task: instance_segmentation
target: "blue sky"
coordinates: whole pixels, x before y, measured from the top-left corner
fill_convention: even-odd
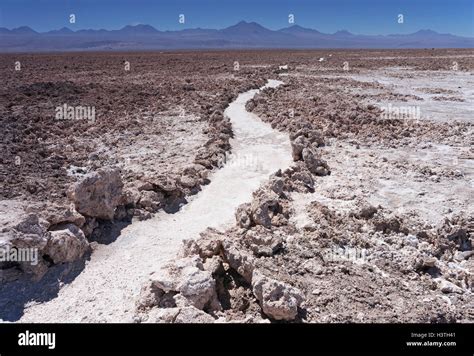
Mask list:
[[[354,33],[371,34],[410,33],[422,29],[430,29],[440,32],[474,37],[474,0],[0,0],[0,27],[11,28],[26,25],[38,31],[45,31],[66,26],[75,29],[95,28],[117,29],[129,24],[147,23],[161,30],[170,30],[199,27],[206,28],[224,28],[241,20],[255,21],[270,29],[277,29],[288,26],[288,14],[295,14],[295,24],[331,33],[341,29],[346,29]],[[76,24],[72,25],[68,22],[70,13],[76,14]],[[179,24],[177,16],[182,13],[186,18],[186,24]],[[404,24],[397,24],[397,14],[404,14]]]

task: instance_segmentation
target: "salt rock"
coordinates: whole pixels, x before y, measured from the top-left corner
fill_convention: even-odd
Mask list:
[[[147,313],[146,318],[142,323],[166,323],[168,324],[173,323],[180,324],[199,323],[203,324],[210,323],[214,323],[215,319],[210,315],[192,306],[187,306],[185,307],[163,308],[153,308]]]
[[[164,194],[160,192],[158,192],[145,190],[140,192],[140,198],[138,202],[138,206],[145,209],[146,210],[152,211],[156,211],[162,205],[165,200]]]
[[[251,208],[252,220],[256,225],[261,225],[267,228],[270,228],[273,215],[275,215],[279,209],[278,195],[272,191],[270,192],[263,192],[259,191],[255,196],[251,204]]]
[[[305,137],[301,135],[302,136],[298,136],[295,140],[291,141],[292,155],[293,160],[296,161],[302,160],[302,154],[303,150],[309,143],[309,141]]]
[[[263,313],[269,317],[276,320],[294,320],[298,314],[298,308],[304,300],[303,294],[300,290],[280,281],[267,277],[257,270],[255,270],[252,279],[252,288],[255,296],[261,305]]]
[[[79,227],[83,226],[86,220],[82,215],[77,212],[73,206],[67,206],[53,205],[47,207],[44,211],[40,212],[41,217],[48,221],[51,226],[60,224],[69,223],[75,224]]]
[[[88,242],[82,230],[73,224],[67,224],[64,229],[51,231],[49,233],[49,238],[46,246],[43,253],[47,255],[52,259],[54,263],[72,262],[80,259],[89,248]]]
[[[35,213],[27,213],[21,208],[15,209],[15,205],[13,205],[13,211],[10,215],[2,214],[9,207],[0,205],[0,222],[3,226],[0,230],[0,250],[4,251],[15,248],[22,249],[37,250],[39,259],[38,264],[33,264],[29,261],[19,262],[20,270],[10,266],[8,262],[0,262],[0,270],[2,270],[0,277],[0,281],[13,280],[20,277],[21,273],[31,273],[37,281],[47,272],[47,267],[41,258],[42,252],[47,244],[47,229],[50,225],[47,221],[40,218]]]
[[[223,248],[225,260],[229,265],[233,269],[238,273],[249,283],[251,282],[252,278],[253,271],[255,264],[255,260],[253,256],[240,247],[233,242],[229,240],[223,240]]]
[[[252,226],[252,222],[250,208],[250,204],[248,203],[244,203],[239,206],[236,211],[235,215],[238,226],[242,228],[247,229],[251,227]]]
[[[212,228],[207,228],[206,230],[200,233],[200,237],[196,240],[192,239],[187,239],[183,240],[183,244],[178,254],[180,258],[181,257],[186,257],[190,256],[199,255],[201,258],[206,259],[220,254],[222,247],[222,241],[226,236],[217,230]]]
[[[283,192],[285,184],[285,183],[283,179],[279,177],[272,177],[269,182],[268,184],[270,189],[279,196],[281,197],[285,194]]]
[[[145,323],[154,323],[152,324],[161,323],[173,323],[180,312],[180,308],[174,307],[176,308],[154,308],[149,311],[146,316],[146,319],[141,322]]]
[[[221,233],[217,230],[212,228],[208,228],[203,232],[201,233],[199,238],[195,241],[199,249],[199,254],[201,258],[208,258],[219,254],[222,248],[222,241],[225,237],[225,235]]]
[[[189,306],[180,308],[179,313],[174,320],[174,323],[181,324],[198,323],[205,324],[214,323],[215,319],[212,316],[197,308],[192,306]]]
[[[123,184],[119,169],[115,168],[103,168],[95,172],[90,173],[85,176],[79,181],[72,185],[68,191],[68,197],[74,202],[76,210],[80,213],[89,216],[109,220],[113,219],[115,209],[121,200]]]
[[[439,284],[439,289],[444,293],[455,293],[462,294],[464,293],[463,289],[459,287],[453,283],[448,281],[444,279],[442,279],[436,282],[440,283]]]
[[[330,171],[328,166],[326,162],[317,156],[312,150],[308,148],[304,148],[302,152],[303,161],[304,161],[309,171],[314,174],[318,176],[324,176],[330,174]]]
[[[178,291],[198,309],[203,309],[215,296],[215,282],[210,272],[201,270],[195,267],[190,266],[183,269],[178,286]]]
[[[163,292],[173,292],[180,293],[190,304],[199,309],[202,309],[213,302],[216,297],[215,286],[215,282],[210,271],[205,271],[201,260],[198,256],[193,256],[179,259],[163,267],[159,272],[152,276],[152,288],[155,289],[153,293],[156,293],[156,288],[163,290]]]

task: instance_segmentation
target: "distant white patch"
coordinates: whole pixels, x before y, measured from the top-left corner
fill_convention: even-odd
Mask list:
[[[67,172],[68,176],[79,177],[83,176],[83,175],[87,174],[87,168],[85,167],[83,167],[71,165],[67,170]]]

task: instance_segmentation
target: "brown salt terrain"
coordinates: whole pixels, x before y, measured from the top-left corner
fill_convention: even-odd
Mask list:
[[[3,285],[0,290],[0,317],[6,320],[42,321],[245,322],[291,321],[322,322],[473,322],[472,251],[474,172],[472,142],[474,86],[474,52],[470,50],[419,50],[415,51],[257,51],[251,52],[13,56],[0,57],[5,86],[1,92],[2,144],[2,240],[17,246],[37,246],[42,253],[41,268],[18,264],[2,264]],[[262,86],[269,79],[279,79],[286,84],[249,96],[246,108],[277,130],[290,135],[294,164],[288,169],[264,172],[269,179],[237,210],[235,227],[203,221],[170,240],[169,246],[178,246],[175,240],[187,239],[175,260],[166,266],[163,260],[174,255],[174,248],[163,247],[159,262],[145,267],[154,273],[138,295],[108,295],[107,286],[120,287],[104,273],[113,273],[113,262],[126,283],[130,266],[145,255],[134,255],[140,241],[163,243],[152,213],[173,230],[209,194],[197,192],[208,183],[218,182],[225,151],[238,148],[230,139],[237,126],[224,117],[224,108],[242,92]],[[54,107],[64,104],[96,106],[96,122],[54,120]],[[419,108],[421,117],[382,116],[381,107]],[[250,171],[260,164],[258,151],[252,151],[243,168]],[[208,205],[218,204],[233,191],[216,191]],[[93,245],[92,261],[84,271],[84,259]],[[11,62],[22,61],[22,71],[14,73]],[[125,59],[133,65],[130,73],[122,70]],[[128,242],[142,232],[151,237]],[[204,231],[198,240],[195,235],[206,226],[217,228]],[[234,62],[239,61],[240,71],[233,71]],[[278,70],[278,66],[289,64],[289,70]],[[38,282],[25,280],[32,273]]]
[[[53,272],[49,288],[44,288],[44,276],[49,267],[70,268],[69,263],[78,261],[82,270],[83,259],[91,249],[90,242],[109,243],[115,239],[122,227],[134,220],[148,219],[156,211],[174,212],[204,185],[209,184],[208,173],[224,162],[232,131],[223,113],[229,102],[240,92],[263,85],[265,81],[258,70],[242,68],[234,72],[234,62],[243,58],[244,54],[228,55],[208,53],[150,54],[131,53],[125,54],[6,55],[0,57],[3,83],[0,96],[2,128],[0,177],[2,182],[0,208],[2,221],[1,246],[39,249],[41,262],[34,266],[29,263],[2,263],[1,278],[4,290],[1,294],[1,318],[14,319],[21,315],[25,301],[50,299],[58,291],[59,285]],[[58,120],[55,116],[57,107],[63,105],[95,107],[95,120],[81,119]],[[30,291],[29,287],[21,292],[22,298],[11,297],[16,289],[5,282],[14,282],[23,290],[25,284],[21,278],[30,276],[42,282]],[[67,191],[76,182],[83,182],[75,191]],[[21,63],[21,71],[14,71],[16,62]],[[125,70],[128,61],[131,71]]]

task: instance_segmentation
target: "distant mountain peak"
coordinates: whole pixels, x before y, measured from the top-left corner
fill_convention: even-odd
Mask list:
[[[240,21],[236,24],[233,26],[246,26],[250,25],[253,26],[257,26],[262,27],[261,25],[256,22],[252,21],[250,22],[243,20],[241,21]]]
[[[150,25],[142,24],[138,24],[136,25],[127,25],[123,27],[123,28],[118,31],[122,32],[133,33],[139,34],[137,33],[149,34],[153,33],[157,33],[161,32],[157,30],[157,29]]]
[[[412,34],[416,35],[439,35],[439,33],[435,31],[428,29],[422,29],[418,31]]]
[[[446,34],[441,34],[435,31],[428,29],[422,29],[413,33],[403,34],[391,34],[387,36],[394,37],[408,37],[413,36],[417,38],[421,37],[430,38],[440,36],[446,36]]]
[[[279,32],[281,32],[289,34],[322,34],[322,33],[314,29],[306,28],[296,24],[293,25],[285,28],[280,29]]]
[[[293,25],[285,28],[283,28],[279,31],[285,31],[283,30],[290,31],[307,31],[308,29],[296,24]]]
[[[348,36],[353,36],[353,34],[347,30],[344,29],[342,30],[337,31],[333,34],[335,35],[339,35],[343,36],[341,35]]]
[[[21,26],[16,28],[15,28],[11,30],[12,33],[19,34],[36,34],[38,33],[29,27],[27,26]]]
[[[47,33],[52,34],[71,34],[75,32],[73,31],[67,27],[62,27],[61,29],[57,30],[48,31]]]
[[[290,29],[305,29],[305,30],[307,29],[297,24],[292,24],[294,25],[287,27]]]
[[[241,21],[236,24],[223,29],[223,31],[229,32],[232,31],[238,31],[245,32],[243,31],[260,32],[265,31],[265,32],[270,31],[272,31],[255,22],[254,22]]]

